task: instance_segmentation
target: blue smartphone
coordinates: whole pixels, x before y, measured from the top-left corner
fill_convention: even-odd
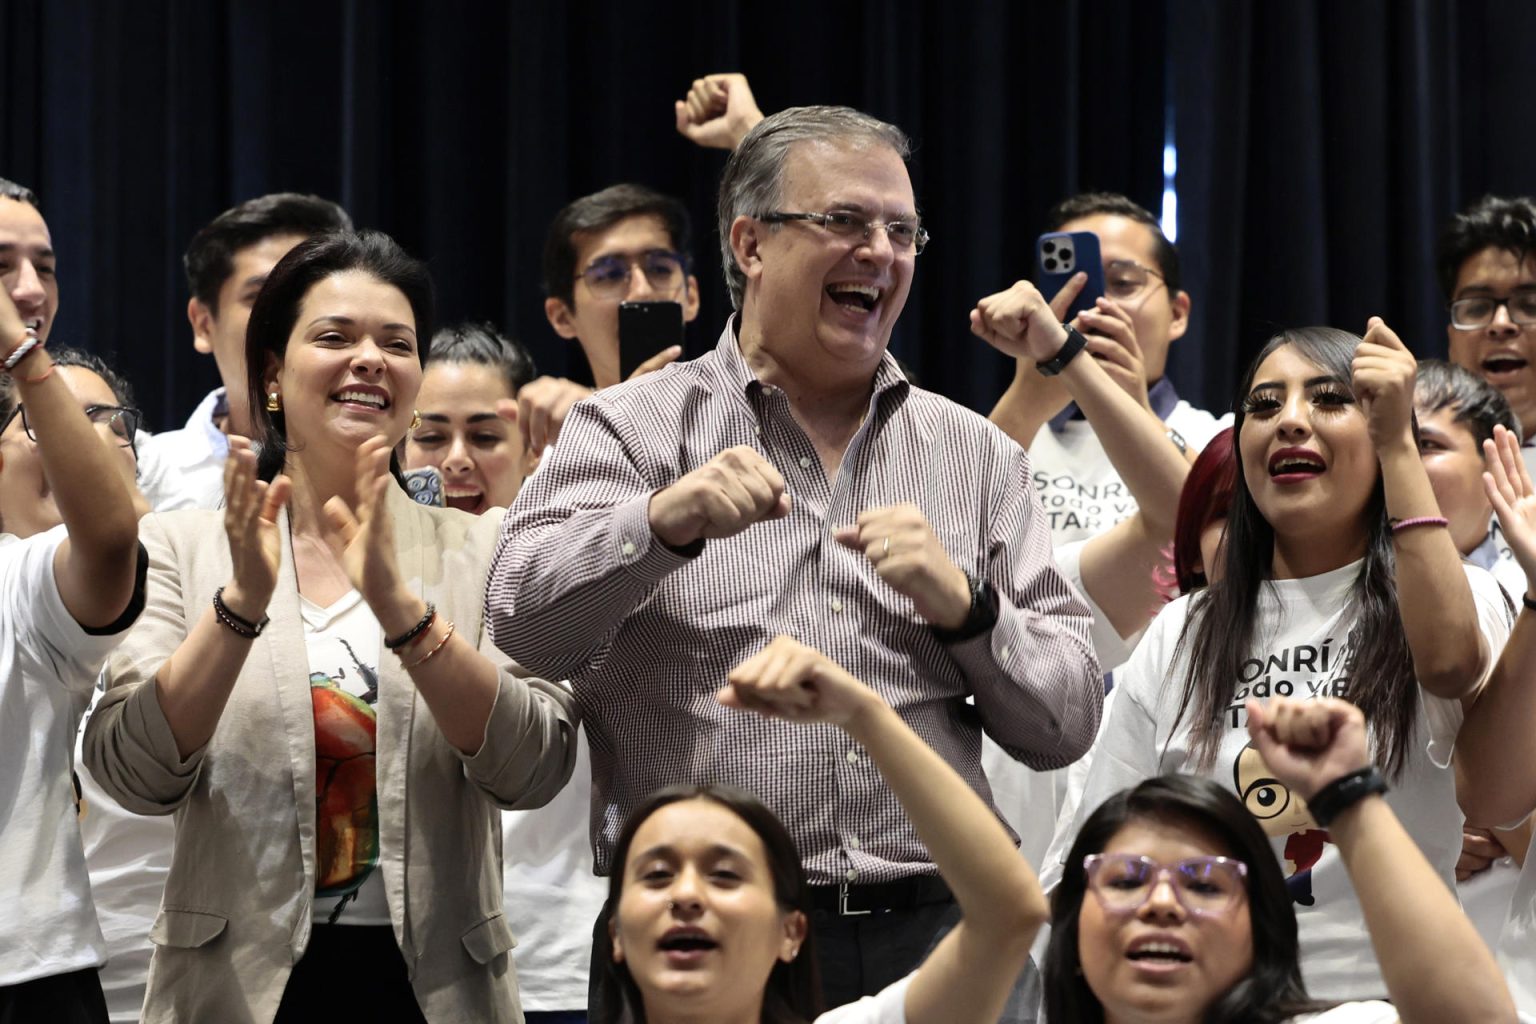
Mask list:
[[[417,503],[430,506],[446,507],[443,478],[437,467],[426,466],[404,472],[403,474],[409,496]]]
[[[1037,259],[1039,287],[1046,300],[1051,300],[1074,274],[1082,270],[1089,276],[1083,289],[1070,306],[1063,320],[1069,322],[1080,312],[1093,307],[1097,299],[1104,294],[1104,281],[1099,239],[1095,233],[1087,231],[1051,232],[1043,234],[1037,239]]]

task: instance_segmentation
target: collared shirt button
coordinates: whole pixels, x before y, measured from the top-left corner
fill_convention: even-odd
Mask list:
[[[857,836],[852,836],[849,841],[849,845],[856,850],[861,848],[861,842]]]
[[[635,555],[636,550],[635,543],[625,540],[621,546],[622,554],[627,557]]]
[[[808,457],[801,457],[799,460],[799,465],[803,468],[809,468],[811,465],[811,459]]]
[[[845,874],[845,878],[848,882],[852,882],[856,880],[858,876],[857,870],[850,868]]]
[[[1011,648],[1005,644],[1001,649],[1000,653],[1003,660],[1005,660],[1011,657]]]
[[[857,763],[859,759],[858,751],[850,749],[845,756],[850,763]]]
[[[843,604],[839,598],[833,597],[830,602],[830,608],[835,613],[840,613],[843,609]]]

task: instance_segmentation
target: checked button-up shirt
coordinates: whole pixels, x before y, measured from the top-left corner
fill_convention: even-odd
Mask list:
[[[1103,683],[1089,640],[1089,611],[1057,570],[1024,450],[979,416],[935,394],[910,386],[888,354],[875,374],[868,412],[831,481],[781,391],[755,379],[728,324],[717,348],[703,357],[602,391],[574,407],[555,446],[512,506],[491,572],[487,611],[497,645],[533,672],[571,680],[590,736],[593,761],[592,829],[598,873],[608,874],[614,841],[627,813],[657,788],[678,783],[725,782],[753,791],[781,817],[796,841],[812,884],[885,882],[936,871],[895,797],[863,752],[836,727],[780,722],[720,706],[715,699],[729,671],[781,633],[814,647],[872,687],[987,800],[991,798],[979,757],[983,729],[1014,757],[1039,770],[1064,766],[1087,751],[1098,725]],[[1000,598],[999,620],[990,632],[946,645],[861,554],[837,544],[832,533],[870,507],[918,505],[956,566],[992,583]],[[729,447],[751,445],[781,472],[792,500],[790,515],[705,544],[693,558],[655,540],[648,523],[649,497]]]

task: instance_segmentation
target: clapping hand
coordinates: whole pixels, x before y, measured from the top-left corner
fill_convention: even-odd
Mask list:
[[[388,491],[396,484],[389,470],[392,446],[386,437],[376,436],[364,442],[357,454],[356,509],[350,507],[344,498],[335,495],[325,503],[322,518],[326,541],[342,566],[349,580],[384,625],[399,620],[400,616],[384,614],[409,602],[400,577],[395,551],[392,520],[388,508]]]
[[[1532,581],[1536,579],[1536,492],[1524,462],[1519,436],[1496,424],[1493,438],[1483,442],[1486,470],[1483,476],[1485,490],[1496,513],[1505,539],[1527,578],[1527,594],[1531,593]]]
[[[224,587],[222,599],[226,606],[244,619],[254,622],[262,618],[274,592],[281,558],[281,537],[277,524],[278,513],[287,502],[292,489],[288,476],[279,475],[269,484],[256,478],[257,458],[249,439],[231,434],[224,472],[225,509],[224,521],[233,567],[232,581]]]

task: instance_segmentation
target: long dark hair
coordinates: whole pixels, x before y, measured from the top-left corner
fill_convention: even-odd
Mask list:
[[[1102,851],[1123,827],[1136,820],[1185,823],[1218,839],[1226,854],[1247,864],[1246,886],[1252,931],[1253,963],[1249,973],[1213,1003],[1204,1018],[1205,1024],[1278,1024],[1296,1015],[1329,1008],[1308,998],[1299,965],[1298,929],[1290,897],[1269,840],[1245,806],[1219,784],[1200,776],[1172,774],[1152,778],[1108,798],[1086,821],[1067,856],[1062,879],[1052,895],[1051,931],[1042,974],[1047,1018],[1077,1024],[1103,1024],[1105,1011],[1081,972],[1079,916],[1088,889],[1084,858]]]
[[[614,962],[610,928],[615,922],[624,883],[625,867],[635,835],[646,820],[659,809],[673,803],[697,799],[712,801],[733,813],[752,829],[764,844],[777,903],[782,911],[801,911],[809,922],[812,914],[811,895],[794,842],[779,819],[756,796],[744,790],[722,784],[684,785],[659,789],[629,815],[619,835],[610,868],[608,896],[604,906],[598,940],[598,955],[602,973],[599,982],[601,1013],[597,1024],[646,1023],[642,996],[626,965]],[[821,1012],[820,986],[813,937],[809,927],[798,955],[793,962],[776,962],[765,987],[761,1024],[805,1024]]]
[[[1186,594],[1206,586],[1208,582],[1200,544],[1202,535],[1209,525],[1228,516],[1234,487],[1236,455],[1232,428],[1225,428],[1212,438],[1192,465],[1180,494],[1175,523],[1173,549],[1174,580],[1179,594]]]
[[[415,319],[418,356],[424,366],[429,354],[434,315],[433,285],[425,264],[408,255],[389,235],[375,231],[319,234],[295,246],[275,265],[253,304],[246,335],[247,388],[254,440],[259,443],[257,472],[260,479],[270,481],[281,471],[290,450],[283,411],[267,411],[263,384],[271,357],[283,358],[304,297],[315,284],[329,276],[358,269],[399,290],[407,299]],[[398,479],[400,470],[392,456],[391,468]]]
[[[1235,700],[1245,663],[1255,655],[1261,588],[1270,583],[1275,533],[1254,502],[1239,454],[1225,537],[1222,578],[1194,596],[1174,656],[1189,666],[1178,715],[1180,723],[1189,715],[1194,759],[1202,771],[1214,764],[1224,734],[1223,718]],[[1380,472],[1363,516],[1367,551],[1353,586],[1346,620],[1353,623],[1344,651],[1337,654],[1341,681],[1348,680],[1349,699],[1360,707],[1369,722],[1378,759],[1394,777],[1404,766],[1417,718],[1418,682],[1399,610],[1394,576],[1395,563]],[[1270,339],[1251,364],[1238,394],[1233,434],[1239,440],[1246,417],[1243,405],[1260,365],[1276,350],[1287,345],[1348,388],[1358,336],[1331,327],[1294,328]]]

